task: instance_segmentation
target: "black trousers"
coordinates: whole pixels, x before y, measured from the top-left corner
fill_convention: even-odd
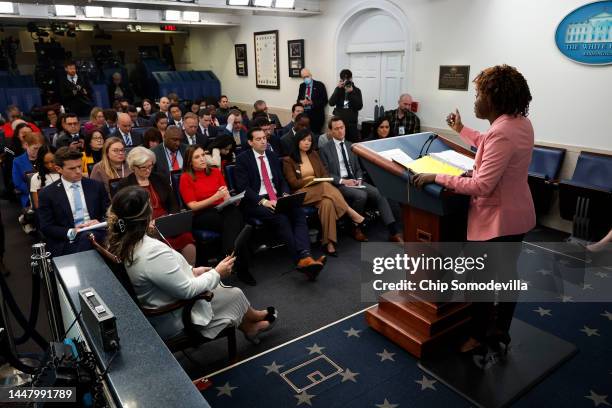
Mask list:
[[[223,253],[227,255],[231,254],[234,249],[235,241],[244,226],[242,214],[238,207],[234,205],[230,205],[219,211],[214,208],[209,208],[194,214],[193,227],[195,229],[215,231],[221,234],[222,246]]]
[[[287,244],[287,248],[293,259],[297,261],[302,258],[310,255],[310,243],[306,218],[301,207],[291,209],[286,213],[276,213],[263,206],[258,205],[251,207],[247,207],[244,209],[247,216],[259,219],[264,223],[272,226],[282,241]]]
[[[471,333],[472,337],[482,343],[486,340],[487,336],[495,332],[508,333],[517,303],[513,302],[504,301],[499,303],[489,302],[474,302],[472,305],[472,310]],[[494,238],[484,242],[507,243],[518,243],[515,245],[506,247],[498,246],[493,246],[487,252],[489,258],[488,262],[493,264],[497,267],[503,264],[511,271],[503,273],[504,280],[513,276],[508,276],[514,273],[514,278],[518,278],[517,266],[517,262],[521,252],[519,243],[523,241],[525,234],[503,236]],[[494,277],[503,275],[494,270],[489,270],[487,274],[487,280]]]

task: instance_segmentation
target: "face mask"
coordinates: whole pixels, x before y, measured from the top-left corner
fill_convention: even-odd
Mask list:
[[[312,82],[312,78],[308,77],[306,77],[305,79],[304,77],[304,82],[306,85],[310,85]]]

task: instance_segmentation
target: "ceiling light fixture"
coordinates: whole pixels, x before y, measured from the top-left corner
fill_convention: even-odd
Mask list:
[[[56,16],[76,16],[76,9],[74,5],[55,5]]]
[[[14,12],[14,6],[12,2],[0,2],[0,13],[3,14],[13,14]]]
[[[130,17],[130,10],[129,8],[117,7],[112,7],[111,10],[111,15],[113,18],[124,19],[129,19]]]
[[[181,19],[181,12],[177,10],[165,10],[164,14],[166,22],[167,21],[180,21]]]
[[[200,20],[200,13],[196,11],[184,11],[183,14],[183,20],[193,22],[199,22]]]
[[[276,8],[280,8],[293,9],[295,4],[295,1],[293,0],[276,0],[275,3],[274,7]]]
[[[95,6],[85,6],[85,16],[89,18],[95,18],[104,17],[104,9],[103,7]]]

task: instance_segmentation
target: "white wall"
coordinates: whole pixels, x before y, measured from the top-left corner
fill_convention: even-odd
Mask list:
[[[438,91],[437,84],[439,65],[461,64],[471,66],[471,79],[487,66],[504,63],[516,66],[527,78],[534,98],[530,117],[534,124],[538,141],[597,149],[612,150],[609,119],[612,113],[609,92],[612,87],[612,66],[596,67],[581,65],[565,58],[556,48],[554,38],[556,27],[566,14],[589,1],[585,0],[511,0],[371,0],[360,3],[350,0],[321,1],[322,15],[308,18],[282,18],[267,16],[243,16],[241,26],[236,28],[192,30],[188,43],[193,69],[213,69],[220,77],[224,91],[235,102],[250,103],[257,99],[265,99],[271,107],[289,108],[296,97],[299,79],[288,78],[287,55],[287,40],[305,38],[306,65],[312,69],[315,78],[325,82],[330,93],[336,81],[336,36],[339,24],[347,18],[351,11],[380,4],[400,8],[409,26],[411,48],[407,70],[407,89],[420,103],[419,115],[424,126],[443,129],[445,115],[455,107],[459,108],[466,123],[484,131],[489,125],[473,116],[474,86],[468,92]],[[253,32],[276,29],[280,32],[280,58],[281,90],[268,90],[255,88]],[[235,76],[233,47],[234,43],[246,43],[248,47],[249,78]],[[415,51],[416,42],[422,43],[422,51]]]

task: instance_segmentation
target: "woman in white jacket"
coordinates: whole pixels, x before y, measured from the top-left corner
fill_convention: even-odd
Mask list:
[[[206,291],[212,291],[214,296],[211,302],[200,300],[196,302],[192,310],[192,322],[201,327],[200,332],[205,337],[214,339],[227,325],[233,325],[243,331],[246,339],[254,343],[259,343],[258,333],[269,330],[275,322],[277,314],[273,306],[264,311],[253,309],[240,288],[219,286],[220,279],[230,275],[236,257],[227,257],[214,268],[200,267],[192,267],[183,256],[164,243],[148,236],[147,231],[151,222],[152,212],[148,193],[143,189],[135,186],[122,189],[114,196],[108,215],[108,249],[123,261],[130,279],[141,305],[146,308],[158,308],[174,303],[178,300],[189,299]],[[162,338],[168,338],[180,333],[183,328],[181,316],[182,310],[178,310],[150,320]]]

